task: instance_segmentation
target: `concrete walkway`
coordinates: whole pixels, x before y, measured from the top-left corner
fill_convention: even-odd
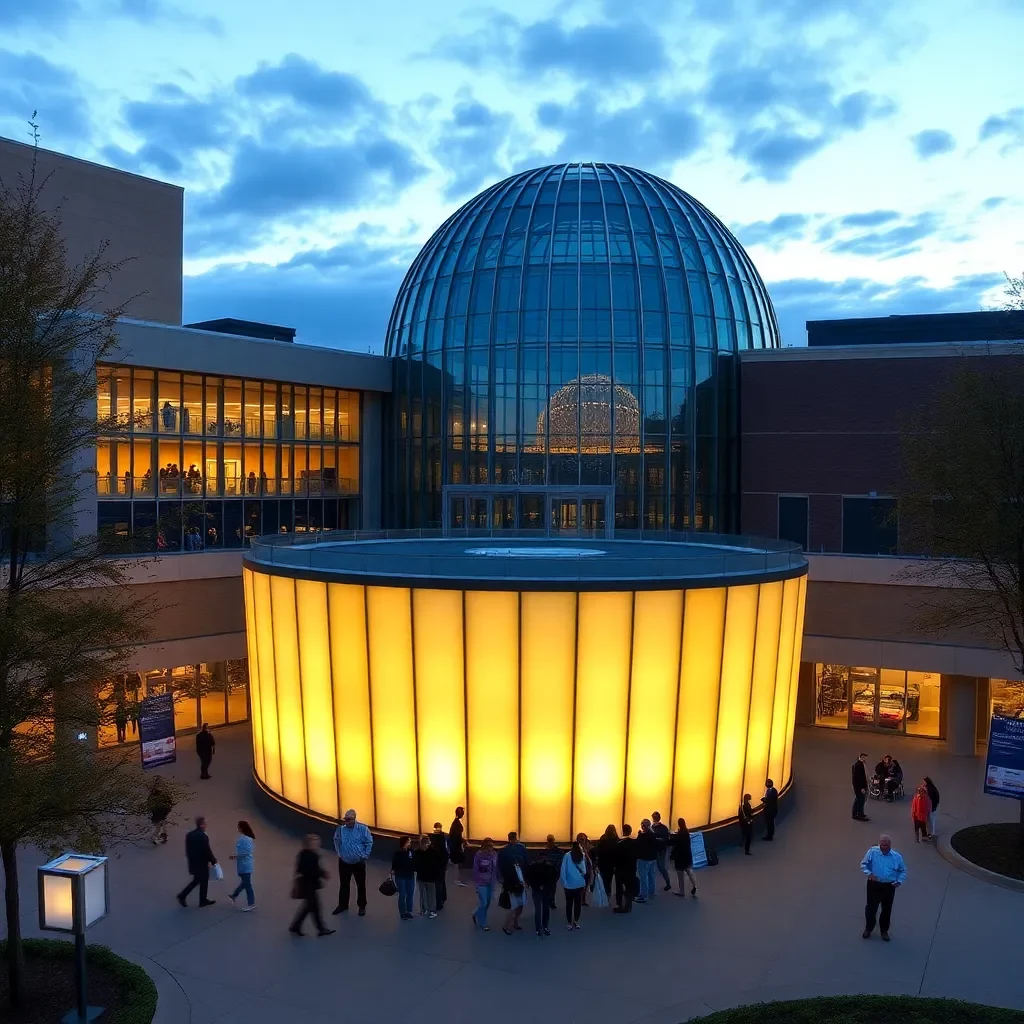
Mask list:
[[[725,850],[718,867],[699,872],[700,898],[681,900],[665,893],[624,919],[603,910],[586,910],[581,932],[567,934],[558,904],[550,938],[538,941],[524,916],[524,931],[510,938],[501,933],[495,906],[490,934],[475,931],[470,922],[475,890],[450,886],[450,900],[438,920],[399,921],[395,902],[375,892],[387,868],[371,865],[369,915],[330,918],[339,933],[323,939],[293,939],[285,930],[294,905],[288,898],[296,841],[265,822],[252,807],[247,727],[220,730],[212,781],[200,783],[192,755],[176,766],[176,775],[192,780],[198,797],[186,811],[208,815],[213,849],[224,863],[227,880],[210,886],[216,907],[180,909],[173,896],[186,880],[181,824],[167,846],[122,849],[111,863],[112,915],[90,932],[90,940],[159,966],[163,992],[176,983],[181,991],[162,1000],[163,1019],[174,1024],[278,1024],[282,1021],[394,1024],[412,1019],[449,1024],[535,1020],[673,1024],[733,1005],[814,995],[875,992],[954,997],[1024,1009],[1024,972],[1020,968],[1020,923],[1024,916],[1024,894],[997,888],[952,867],[928,844],[914,845],[907,801],[892,806],[869,801],[870,825],[850,820],[849,766],[861,748],[875,761],[886,750],[898,755],[910,781],[931,774],[941,790],[940,831],[949,832],[972,822],[1016,819],[1017,805],[981,794],[981,760],[953,759],[926,741],[800,729],[796,745],[798,805],[784,821],[773,844],[756,841],[752,857]],[[884,829],[908,861],[908,882],[896,896],[890,944],[861,940],[864,883],[858,860]],[[255,882],[259,910],[248,915],[228,904],[235,820],[248,817],[257,832]],[[36,934],[34,867],[43,859],[29,851],[23,856],[24,933]],[[332,909],[336,864],[331,857],[325,909]]]

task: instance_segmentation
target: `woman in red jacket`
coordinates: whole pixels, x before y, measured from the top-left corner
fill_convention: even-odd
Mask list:
[[[925,785],[920,785],[911,803],[911,812],[916,842],[920,842],[922,836],[927,838],[928,834],[927,823],[929,814],[931,810],[931,805]]]

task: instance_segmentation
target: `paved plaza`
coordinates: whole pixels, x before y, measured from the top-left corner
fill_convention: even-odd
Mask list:
[[[983,882],[949,865],[930,844],[914,845],[907,801],[892,806],[869,801],[870,825],[851,821],[849,767],[860,748],[869,752],[872,765],[885,750],[898,756],[910,781],[929,773],[941,788],[940,832],[989,820],[1015,820],[1017,805],[981,794],[982,761],[951,758],[926,741],[800,729],[796,741],[797,802],[772,844],[756,841],[750,858],[735,849],[723,850],[720,866],[698,872],[699,900],[662,895],[624,919],[605,910],[585,909],[581,932],[566,933],[560,896],[550,939],[536,939],[530,904],[522,931],[509,939],[498,927],[501,911],[492,907],[492,932],[482,934],[470,925],[475,892],[449,884],[449,902],[436,920],[399,921],[395,902],[376,893],[387,869],[383,861],[370,865],[368,916],[327,918],[339,931],[330,937],[294,939],[285,930],[294,905],[288,897],[297,842],[253,810],[247,725],[220,730],[212,781],[201,782],[188,737],[174,774],[191,781],[197,795],[185,812],[207,814],[213,849],[225,866],[226,882],[210,884],[215,907],[180,909],[173,896],[186,880],[182,823],[175,826],[168,846],[121,849],[111,863],[112,915],[90,932],[90,939],[143,962],[157,979],[162,997],[157,1020],[171,1024],[274,1024],[286,1021],[390,1024],[410,1020],[455,1024],[486,1019],[492,1024],[538,1020],[672,1024],[738,1004],[828,994],[871,992],[955,997],[1024,1009],[1024,973],[1020,968],[1020,933],[1024,896]],[[881,830],[890,832],[907,862],[908,880],[895,899],[891,944],[862,940],[864,881],[857,862]],[[233,882],[234,823],[248,817],[257,833],[254,881],[259,909],[250,915],[236,911],[226,899]],[[23,917],[26,935],[36,934],[34,871],[42,856],[23,855]],[[334,907],[336,859],[324,858],[332,877],[323,899],[326,911]]]

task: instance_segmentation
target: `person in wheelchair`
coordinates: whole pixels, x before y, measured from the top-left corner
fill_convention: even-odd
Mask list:
[[[887,754],[876,764],[874,775],[871,781],[870,795],[877,800],[883,797],[888,801],[894,801],[901,790],[903,779],[903,771],[899,761]]]

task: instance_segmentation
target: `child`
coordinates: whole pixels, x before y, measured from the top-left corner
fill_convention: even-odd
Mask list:
[[[931,808],[930,802],[925,785],[919,786],[911,804],[911,812],[915,835],[915,842],[920,842],[921,837],[928,838],[927,821]]]

